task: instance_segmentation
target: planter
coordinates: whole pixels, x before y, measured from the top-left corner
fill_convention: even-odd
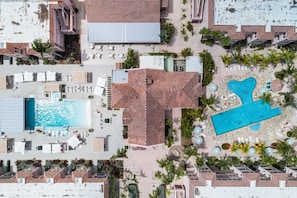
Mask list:
[[[276,149],[277,145],[277,143],[272,143],[271,146],[272,149]]]
[[[224,150],[229,150],[231,146],[229,143],[225,143],[221,145],[221,148]]]
[[[290,131],[287,132],[287,137],[292,137],[293,133]]]

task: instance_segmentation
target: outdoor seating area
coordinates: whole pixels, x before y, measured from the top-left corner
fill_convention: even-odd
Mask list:
[[[26,71],[22,73],[15,73],[14,76],[14,82],[15,84],[19,83],[28,82],[50,82],[61,81],[62,75],[61,73],[48,71],[46,72],[28,72]]]

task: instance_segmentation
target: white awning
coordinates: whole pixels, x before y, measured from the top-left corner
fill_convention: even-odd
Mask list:
[[[25,142],[15,142],[14,147],[14,151],[19,153],[24,154],[25,148]]]
[[[46,77],[47,81],[56,81],[56,72],[47,71],[46,73]]]
[[[41,72],[37,73],[37,81],[40,82],[45,82],[46,81],[46,77],[45,72]]]
[[[51,153],[51,144],[46,144],[42,145],[42,152],[45,153]]]
[[[14,74],[14,82],[16,83],[20,82],[24,82],[24,78],[22,73],[18,73]]]
[[[61,145],[59,144],[52,144],[52,153],[61,153]]]
[[[78,140],[77,136],[73,135],[70,139],[67,140],[68,145],[72,147],[72,148],[76,148],[80,143],[79,138]]]
[[[101,96],[103,96],[104,90],[104,89],[105,88],[101,87],[96,86],[94,90],[94,95]]]
[[[24,77],[24,82],[33,82],[33,72],[27,72],[27,71],[23,73]]]
[[[107,79],[102,77],[98,77],[97,82],[97,84],[96,85],[100,87],[105,87],[106,85],[106,83]]]
[[[129,23],[88,23],[88,38],[90,43],[160,43],[160,22],[144,22],[142,23],[133,22]]]

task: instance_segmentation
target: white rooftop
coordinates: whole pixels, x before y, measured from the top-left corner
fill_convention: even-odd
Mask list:
[[[47,0],[22,0],[14,1],[0,0],[0,39],[1,43],[11,42],[22,43],[32,42],[34,39],[38,39],[40,38],[44,41],[49,40],[49,27],[50,29],[49,20],[49,9]]]
[[[91,198],[104,198],[104,194],[101,190],[102,183],[98,183],[83,183],[82,184],[76,183],[56,183],[52,184],[44,183],[29,183],[25,184],[11,183],[1,183],[1,189],[2,193],[7,197],[19,197],[23,198],[42,197],[50,197],[61,198],[65,197],[72,198],[82,197]]]
[[[214,7],[214,24],[217,25],[265,25],[272,26],[270,25],[283,26],[295,26],[297,22],[296,14],[297,10],[297,4],[295,5],[292,4],[293,0],[271,0],[267,1],[251,0],[246,1],[244,0],[236,0],[238,1],[230,0],[215,0]]]
[[[164,56],[140,56],[140,68],[143,69],[155,69],[164,70]]]
[[[256,197],[260,198],[269,197],[273,198],[288,197],[296,197],[294,196],[297,192],[297,188],[295,187],[288,187],[284,188],[276,187],[227,187],[217,187],[219,186],[213,187],[202,187],[200,186],[195,188],[198,190],[196,190],[198,195],[194,195],[194,198],[200,198],[205,197],[209,198],[228,197],[234,197],[249,198],[253,197],[256,198]]]

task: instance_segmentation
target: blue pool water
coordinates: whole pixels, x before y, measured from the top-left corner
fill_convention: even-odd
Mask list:
[[[242,106],[237,107],[221,113],[211,116],[212,121],[216,134],[219,135],[226,133],[233,130],[247,126],[253,125],[259,122],[282,114],[280,107],[272,109],[268,103],[265,103],[261,100],[253,101],[252,97],[252,93],[256,85],[256,80],[253,78],[248,78],[243,81],[232,80],[228,82],[228,89],[239,96],[242,102]]]
[[[35,126],[52,127],[91,127],[91,120],[90,101],[86,100],[36,100],[33,98],[29,98],[31,99],[26,99],[26,108],[25,117],[26,129],[30,129],[33,130]]]

